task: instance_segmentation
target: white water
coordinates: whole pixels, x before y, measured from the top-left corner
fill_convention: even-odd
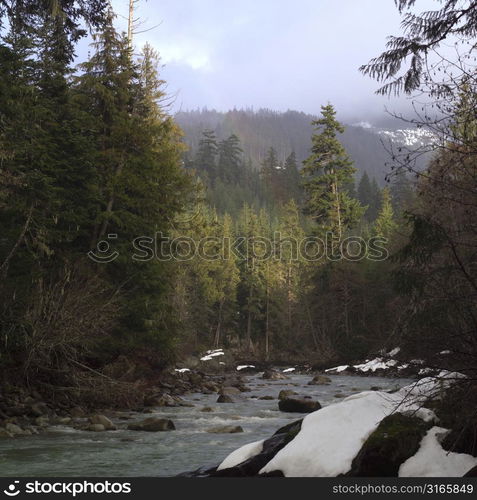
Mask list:
[[[268,438],[280,427],[303,417],[305,415],[284,413],[278,410],[278,400],[264,401],[253,398],[268,395],[277,398],[280,389],[290,389],[319,401],[324,406],[341,401],[334,396],[339,393],[346,396],[377,386],[384,390],[389,390],[409,384],[409,379],[389,379],[376,377],[332,376],[332,384],[325,386],[308,386],[311,375],[290,375],[288,380],[272,381],[263,380],[257,376],[246,376],[246,384],[253,391],[242,394],[244,400],[231,404],[216,404],[217,395],[191,394],[183,399],[195,405],[191,408],[155,408],[152,413],[125,413],[136,421],[152,416],[173,419],[176,431],[152,433],[121,430],[98,433],[79,431],[66,427],[54,427],[42,435],[0,440],[0,476],[172,476],[204,466],[218,465],[230,452],[247,443]],[[236,434],[212,434],[205,431],[209,428],[224,425],[240,425],[245,432]],[[119,426],[124,426],[134,420],[113,420]],[[207,413],[199,411],[206,406],[214,408],[215,412]]]

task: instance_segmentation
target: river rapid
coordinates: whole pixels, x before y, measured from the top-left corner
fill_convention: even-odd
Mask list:
[[[278,428],[305,416],[294,413],[284,413],[278,410],[278,393],[283,389],[291,389],[304,396],[310,396],[325,406],[339,402],[342,397],[378,387],[382,390],[392,390],[410,384],[414,380],[373,377],[347,376],[334,375],[330,385],[309,386],[312,375],[292,375],[286,380],[274,381],[264,380],[258,375],[245,375],[245,384],[252,390],[242,394],[242,398],[234,403],[217,403],[217,394],[189,394],[183,398],[194,407],[156,408],[148,413],[125,412],[112,419],[119,430],[96,433],[76,430],[65,426],[50,427],[44,434],[0,440],[0,471],[2,476],[22,477],[73,476],[146,476],[174,476],[182,472],[194,470],[200,467],[217,465],[232,451],[245,444],[270,437]],[[125,425],[153,416],[172,419],[176,427],[175,431],[151,433],[126,430]],[[225,425],[241,426],[245,432],[233,434],[213,434],[206,431],[211,428]],[[214,412],[202,412],[203,407],[212,407]],[[264,396],[273,396],[274,400],[258,400]]]

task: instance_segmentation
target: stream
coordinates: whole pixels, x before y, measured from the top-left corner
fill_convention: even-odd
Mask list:
[[[283,389],[290,389],[319,401],[324,406],[339,402],[340,398],[375,387],[385,390],[390,390],[410,384],[414,380],[373,377],[347,376],[334,375],[330,385],[307,386],[313,375],[292,375],[286,380],[274,381],[264,380],[258,375],[245,375],[245,384],[252,390],[242,394],[243,399],[234,403],[216,404],[217,394],[190,394],[182,398],[195,407],[155,408],[149,413],[123,412],[128,419],[112,419],[116,425],[121,426],[153,416],[173,419],[176,431],[154,433],[131,431],[124,429],[97,433],[77,430],[64,426],[51,427],[44,434],[0,440],[0,475],[20,477],[126,476],[141,476],[145,477],[172,476],[204,466],[213,466],[219,463],[232,451],[245,444],[267,438],[282,426],[306,416],[294,413],[283,413],[278,410],[278,392]],[[234,434],[213,434],[206,431],[211,428],[226,425],[241,426],[245,432]],[[203,407],[211,407],[215,410],[209,413],[201,412]],[[275,400],[257,400],[264,396],[273,396]]]

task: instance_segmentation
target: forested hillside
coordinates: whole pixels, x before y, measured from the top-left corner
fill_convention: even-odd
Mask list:
[[[312,129],[311,122],[317,117],[298,111],[277,112],[272,110],[233,110],[226,112],[206,110],[186,111],[178,112],[175,116],[177,122],[185,133],[185,140],[192,153],[197,150],[203,130],[213,130],[218,140],[222,140],[234,134],[240,139],[245,157],[257,168],[264,160],[271,146],[276,152],[278,161],[285,162],[291,152],[295,152],[297,162],[300,168],[302,163],[309,155]],[[391,165],[390,142],[396,147],[406,146],[414,150],[431,139],[414,125],[389,117],[386,129],[372,127],[367,123],[352,125],[346,124],[344,134],[339,138],[352,158],[356,167],[358,180],[365,171],[381,185],[383,186]],[[408,135],[413,136],[411,141],[406,143],[404,133],[395,132],[404,128]],[[422,159],[419,164],[424,167],[426,159]]]

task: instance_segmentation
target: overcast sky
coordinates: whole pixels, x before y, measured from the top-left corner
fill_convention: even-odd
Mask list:
[[[358,67],[383,50],[387,35],[400,33],[400,17],[393,0],[243,0],[239,2],[227,0],[140,0],[137,6],[137,14],[145,23],[142,29],[161,24],[151,31],[136,36],[135,43],[137,48],[148,41],[160,52],[164,66],[161,74],[168,84],[168,93],[176,95],[175,109],[214,108],[220,110],[245,107],[268,108],[279,110],[293,109],[315,114],[319,112],[320,105],[329,101],[335,105],[341,116],[371,119],[374,114],[381,114],[385,106],[395,109],[400,105],[395,101],[373,95],[378,84],[359,73]],[[125,29],[128,0],[113,0],[113,5],[118,15],[118,26]],[[432,0],[418,0],[418,8],[436,8],[437,3]]]

